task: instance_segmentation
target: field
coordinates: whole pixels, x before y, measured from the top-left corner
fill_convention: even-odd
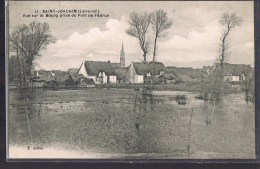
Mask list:
[[[122,159],[127,158],[157,158],[155,159],[168,158],[173,159],[194,158],[198,159],[205,158],[255,158],[255,117],[254,104],[244,102],[244,93],[230,94],[226,95],[221,102],[217,103],[214,109],[214,103],[195,99],[196,93],[180,91],[154,91],[152,99],[149,97],[145,98],[141,96],[139,91],[132,89],[104,89],[92,88],[94,89],[76,90],[57,90],[57,91],[38,89],[25,96],[29,99],[24,99],[24,93],[16,91],[9,91],[8,133],[9,149],[9,156],[18,158],[22,157],[35,158],[39,157],[46,158],[118,158]],[[175,95],[185,94],[187,98],[187,105],[178,105],[174,99]],[[28,104],[26,110],[25,103]]]

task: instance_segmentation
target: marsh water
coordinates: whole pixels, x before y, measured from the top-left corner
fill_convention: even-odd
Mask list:
[[[255,117],[254,104],[245,102],[245,98],[244,93],[231,94],[225,95],[221,102],[206,101],[195,99],[197,93],[182,91],[153,91],[152,102],[149,97],[144,101],[137,91],[129,89],[93,89],[83,90],[49,90],[39,89],[25,93],[20,91],[13,90],[9,92],[8,131],[9,148],[18,147],[25,151],[29,147],[39,147],[43,149],[36,153],[40,153],[50,148],[67,152],[68,159],[70,153],[77,153],[76,158],[87,158],[92,154],[91,158],[154,158],[158,159],[165,158],[177,159],[182,158],[255,158]],[[186,95],[186,105],[179,105],[174,98],[178,95]],[[136,125],[138,121],[138,128]]]

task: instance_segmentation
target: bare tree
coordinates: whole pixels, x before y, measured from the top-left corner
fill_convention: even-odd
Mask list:
[[[152,59],[153,63],[152,76],[151,85],[151,89],[153,88],[154,72],[154,62],[156,61],[157,49],[157,39],[161,37],[165,36],[165,31],[171,27],[173,23],[173,21],[167,17],[167,12],[162,10],[157,10],[157,11],[153,13],[153,16],[151,22],[153,30],[155,34],[154,43],[153,57]]]
[[[130,14],[130,17],[129,22],[130,26],[126,31],[127,34],[134,37],[138,39],[140,47],[143,52],[143,56],[144,62],[145,64],[147,60],[147,55],[149,52],[149,43],[146,38],[147,32],[148,34],[148,29],[151,22],[152,16],[152,14],[149,14],[145,12],[144,14],[141,14],[134,12]]]
[[[223,13],[219,21],[219,22],[224,28],[221,37],[220,49],[220,53],[218,57],[218,60],[220,64],[222,70],[223,70],[224,64],[227,60],[228,56],[227,57],[228,45],[228,39],[227,39],[230,32],[231,31],[236,27],[240,26],[242,19],[235,14],[237,13],[231,13],[225,12],[227,13]]]
[[[51,43],[55,43],[55,38],[51,35],[48,23],[40,23],[36,21],[34,21],[27,25],[23,24],[15,28],[14,29],[10,36],[9,40],[10,44],[10,50],[14,52],[16,52],[18,60],[19,60],[21,71],[24,83],[26,84],[30,75],[32,69],[33,63],[33,62],[36,58],[37,57],[41,56],[40,53],[43,50]]]
[[[218,101],[220,98],[221,92],[223,92],[224,78],[224,64],[227,60],[228,58],[228,54],[227,54],[229,46],[228,39],[228,37],[230,33],[235,27],[239,27],[242,21],[242,19],[234,13],[230,13],[226,12],[221,15],[219,22],[223,27],[223,31],[220,39],[219,50],[219,54],[217,58],[217,62],[218,62],[220,66],[218,75],[216,77],[216,81],[214,84],[216,85],[216,89],[215,94]]]
[[[153,30],[155,34],[154,44],[153,59],[153,63],[155,60],[155,58],[157,54],[157,39],[161,37],[165,36],[165,31],[171,27],[173,23],[173,21],[167,17],[167,12],[162,10],[157,10],[157,11],[153,13],[153,16],[151,22],[153,29]]]

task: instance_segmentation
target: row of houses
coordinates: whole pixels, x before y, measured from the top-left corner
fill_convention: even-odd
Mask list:
[[[213,66],[205,66],[200,69],[196,69],[185,67],[176,67],[172,66],[166,67],[163,63],[159,62],[150,62],[146,63],[140,62],[133,62],[128,66],[126,68],[125,61],[125,55],[123,43],[120,54],[120,63],[113,63],[109,61],[105,62],[95,61],[83,61],[79,68],[72,68],[65,71],[56,70],[46,71],[44,70],[34,71],[34,81],[41,82],[56,81],[60,84],[64,83],[69,84],[77,84],[89,82],[96,84],[113,83],[125,83],[129,84],[132,83],[136,84],[140,84],[144,82],[144,80],[153,78],[153,82],[163,84],[174,83],[201,82],[204,78],[217,76],[219,74],[220,66],[218,63]],[[245,76],[248,72],[252,72],[252,68],[248,65],[238,64],[232,64],[224,63],[224,80],[231,82],[237,82],[245,80]]]
[[[108,62],[84,61],[83,62],[78,71],[78,74],[91,79],[97,84],[104,83],[144,83],[145,78],[154,77],[158,83],[164,83],[195,82],[201,82],[205,78],[209,76],[214,76],[219,69],[219,63],[211,67],[210,66],[206,67],[206,66],[200,69],[172,67],[173,66],[167,67],[162,63],[160,62],[151,63],[153,62],[144,63],[140,62],[133,62],[127,67],[116,67],[108,61]],[[224,68],[224,80],[231,82],[238,81],[236,82],[245,80],[245,76],[248,71],[252,71],[251,65],[235,64],[231,64],[225,63]]]
[[[71,68],[66,71],[54,70],[48,71],[42,70],[34,71],[35,81],[40,82],[56,81],[61,84],[63,83],[72,84],[79,84],[87,81],[82,81],[83,78],[90,79],[94,84],[119,83],[136,84],[140,84],[144,82],[145,78],[148,79],[153,77],[156,83],[165,84],[175,83],[200,82],[205,78],[209,76],[215,77],[220,68],[219,64],[212,66],[204,67],[200,69],[196,69],[184,67],[174,67],[172,66],[166,67],[163,63],[159,62],[152,63],[152,62],[145,63],[139,62],[133,62],[127,67],[121,67],[116,66],[109,62],[83,61],[80,68]],[[248,72],[252,72],[253,70],[250,65],[236,64],[232,64],[224,63],[224,80],[230,82],[240,82],[245,80],[245,77]]]

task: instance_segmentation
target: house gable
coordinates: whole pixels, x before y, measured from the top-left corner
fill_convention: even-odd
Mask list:
[[[92,78],[93,79],[95,83],[106,83],[110,82],[112,83],[116,83],[116,74],[113,67],[112,66],[109,62],[101,62],[87,61],[83,61],[78,73],[78,74],[82,74],[84,76],[88,78]]]
[[[79,69],[78,74],[81,74],[86,77],[90,77],[89,76],[86,69],[84,63],[86,62],[84,61],[83,61]]]
[[[134,62],[132,62],[130,66],[128,68],[125,75],[125,81],[129,83],[141,83],[143,82],[139,82],[141,81],[140,76],[138,79],[138,74],[137,74],[135,69],[134,66]]]

